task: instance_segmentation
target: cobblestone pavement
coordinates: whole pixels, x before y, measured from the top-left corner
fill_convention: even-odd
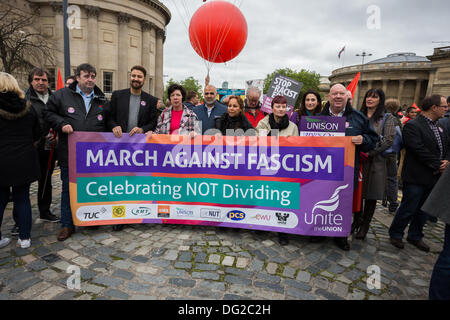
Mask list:
[[[13,224],[11,216],[11,203],[7,206],[2,227],[3,235],[12,238],[11,244],[0,250],[0,299],[77,299],[81,300],[102,299],[269,299],[309,300],[338,299],[352,300],[427,299],[431,272],[443,242],[444,225],[440,222],[425,226],[425,242],[431,246],[431,253],[424,253],[407,243],[402,251],[394,247],[388,242],[388,228],[393,217],[383,206],[378,207],[366,241],[351,240],[351,249],[348,253],[336,248],[331,239],[321,243],[310,243],[308,237],[290,235],[290,245],[282,247],[278,243],[276,233],[224,228],[175,225],[130,225],[120,232],[113,232],[111,226],[103,226],[96,230],[81,228],[69,239],[64,242],[58,242],[56,237],[60,224],[43,223],[39,220],[36,202],[37,184],[31,186],[33,215],[32,246],[28,249],[18,248],[16,238],[9,235]],[[381,268],[381,289],[370,289],[366,286],[367,267],[375,264]],[[67,272],[70,265],[78,266],[81,271],[81,288],[72,290],[67,288],[67,280],[73,273]],[[59,215],[60,183],[58,172],[53,175],[54,195],[53,212]]]

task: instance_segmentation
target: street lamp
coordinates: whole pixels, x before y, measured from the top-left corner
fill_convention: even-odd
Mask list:
[[[359,77],[357,88],[358,86],[358,91],[357,100],[356,109],[358,109],[359,102],[360,90],[359,81],[363,82],[362,81],[363,71],[364,65],[364,61],[366,56],[372,56],[372,54],[371,53],[367,53],[364,51],[360,54],[356,54],[356,56],[361,57],[362,57],[362,61],[360,75],[360,79]]]
[[[64,71],[65,79],[66,79],[70,76],[71,72],[70,61],[70,45],[69,34],[69,30],[67,22],[68,20],[68,15],[67,11],[68,7],[68,0],[63,0],[63,23],[64,45]]]

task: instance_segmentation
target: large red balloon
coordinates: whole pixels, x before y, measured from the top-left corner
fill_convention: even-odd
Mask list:
[[[189,35],[191,44],[195,51],[203,58],[208,61],[216,63],[222,63],[233,59],[241,52],[245,45],[247,38],[247,24],[243,15],[239,9],[231,3],[224,1],[212,1],[206,3],[197,10],[192,17],[189,27]]]

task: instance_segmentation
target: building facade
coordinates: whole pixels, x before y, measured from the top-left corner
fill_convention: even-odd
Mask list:
[[[129,87],[129,75],[131,67],[135,65],[143,65],[147,71],[147,81],[144,90],[158,97],[162,98],[164,89],[163,78],[163,62],[165,34],[165,28],[171,19],[171,13],[159,0],[70,0],[69,11],[71,73],[81,63],[89,63],[97,68],[97,84],[107,95],[115,90]],[[63,12],[62,1],[36,0],[23,0],[34,14],[38,15],[40,24],[39,29],[42,35],[54,45],[55,61],[54,65],[44,65],[55,76],[58,69],[64,74]]]
[[[410,106],[414,103],[420,105],[425,96],[433,94],[440,94],[446,97],[450,95],[450,47],[443,47],[439,48],[435,48],[433,55],[425,57],[418,56],[413,53],[398,53],[389,55],[385,58],[380,59],[369,62],[363,65],[350,66],[341,68],[334,70],[329,78],[331,86],[337,83],[341,83],[347,86],[351,82],[358,72],[361,72],[358,89],[355,94],[354,101],[354,105],[360,108],[365,93],[368,89],[375,88],[381,88],[385,93],[387,98],[395,98],[399,100],[402,106]]]

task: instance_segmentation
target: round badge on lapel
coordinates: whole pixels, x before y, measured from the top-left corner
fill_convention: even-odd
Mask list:
[[[443,131],[442,127],[438,127],[438,129],[442,134],[443,132]]]
[[[141,101],[140,105],[141,103],[141,106],[145,107],[146,106],[146,102],[145,101]]]
[[[98,120],[101,121],[103,120],[103,117],[100,113],[97,117]]]
[[[69,113],[73,114],[75,111],[76,110],[72,107],[69,107],[68,109],[68,113]]]

